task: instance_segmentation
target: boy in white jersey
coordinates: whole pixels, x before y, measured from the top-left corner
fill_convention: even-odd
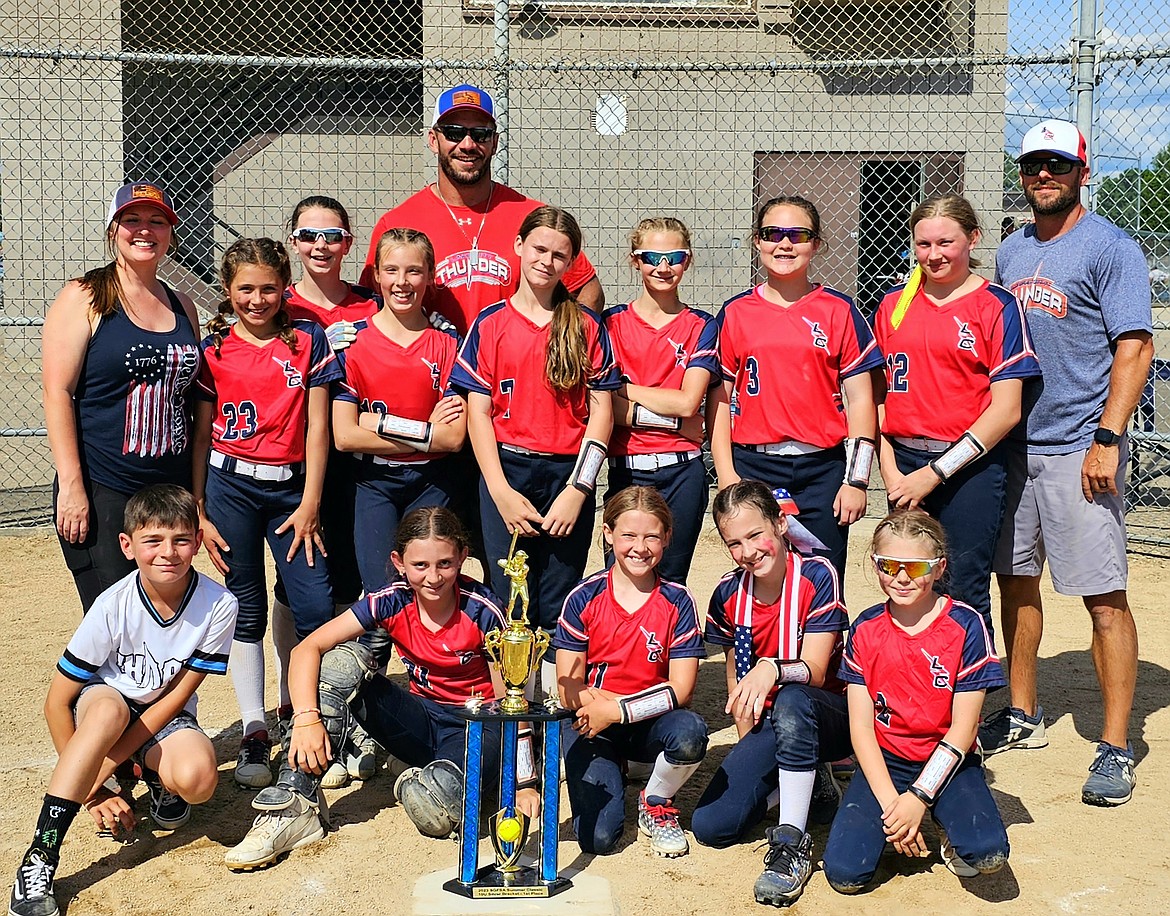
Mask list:
[[[117,765],[131,758],[140,766],[151,795],[150,816],[161,829],[173,830],[188,821],[191,805],[209,800],[217,785],[218,773],[214,748],[195,720],[196,689],[208,673],[225,674],[237,610],[237,600],[221,586],[196,573],[190,566],[201,545],[197,507],[192,495],[177,485],[157,485],[142,490],[127,502],[120,542],[124,553],[138,568],[102,593],[83,620],[60,659],[43,709],[59,759],[50,780],[32,842],[17,872],[9,909],[10,916],[54,916],[59,912],[52,889],[63,837],[83,804],[100,829],[116,836],[127,834],[137,823],[130,798],[105,787]]]

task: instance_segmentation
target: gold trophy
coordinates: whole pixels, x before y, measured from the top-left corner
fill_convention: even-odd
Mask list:
[[[551,635],[544,631],[532,632],[527,621],[529,601],[527,584],[528,568],[526,551],[516,549],[518,530],[513,536],[507,559],[497,560],[510,582],[510,594],[507,606],[508,628],[489,633],[484,641],[486,651],[498,670],[505,685],[505,696],[500,703],[501,712],[511,715],[522,715],[528,712],[529,704],[525,696],[525,689],[531,675],[547,649]],[[521,605],[520,616],[514,612],[518,598]]]

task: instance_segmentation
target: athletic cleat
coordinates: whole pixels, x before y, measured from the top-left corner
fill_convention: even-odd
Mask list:
[[[163,785],[157,773],[143,769],[142,778],[148,788],[150,796],[150,817],[160,829],[173,831],[187,823],[191,815],[191,805],[179,796],[168,791]]]
[[[823,763],[817,767],[812,797],[810,802],[809,819],[814,823],[820,825],[827,825],[833,821],[841,800],[841,792],[833,775],[829,764]]]
[[[978,738],[984,756],[988,756],[1011,749],[1036,749],[1046,747],[1049,743],[1046,737],[1042,706],[1037,708],[1036,717],[1028,717],[1021,709],[1014,707],[1005,707],[986,718],[979,727]]]
[[[260,731],[244,737],[241,743],[234,775],[237,784],[246,788],[264,788],[272,783],[271,762],[271,742],[266,731]]]
[[[342,788],[348,785],[350,780],[350,775],[344,762],[340,759],[334,759],[330,764],[321,779],[320,786],[325,789],[337,789]]]
[[[981,874],[980,870],[969,864],[956,853],[945,832],[940,829],[939,833],[941,842],[940,854],[947,869],[960,878],[969,878],[976,877]]]
[[[367,780],[373,777],[377,768],[377,752],[378,746],[375,740],[367,734],[363,728],[356,726],[351,736],[348,752],[344,763],[348,774],[352,779]]]
[[[765,856],[764,870],[757,879],[753,889],[756,902],[779,907],[790,905],[800,897],[812,873],[812,841],[809,835],[790,825],[783,824],[766,830],[769,849]]]
[[[323,838],[326,831],[318,806],[310,803],[298,794],[294,793],[291,803],[280,811],[261,810],[245,838],[225,854],[225,864],[231,870],[250,870],[270,864],[285,853]]]
[[[32,848],[27,851],[17,872],[10,899],[9,916],[57,916],[59,911],[54,895],[53,880],[57,864],[51,861],[42,849]]]
[[[1103,741],[1098,744],[1096,757],[1089,768],[1090,774],[1082,789],[1082,800],[1085,804],[1107,807],[1118,806],[1129,801],[1136,785],[1135,764],[1131,747],[1121,749]]]
[[[643,791],[638,798],[638,826],[640,833],[649,838],[651,851],[657,856],[671,858],[683,856],[689,852],[689,844],[678,820],[679,810],[668,803],[653,804],[648,801]]]

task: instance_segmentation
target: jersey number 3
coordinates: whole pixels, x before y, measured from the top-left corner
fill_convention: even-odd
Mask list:
[[[231,441],[250,438],[257,433],[257,411],[254,403],[248,400],[236,403],[226,402],[222,404],[221,409],[225,422],[224,431],[221,437],[223,441]]]

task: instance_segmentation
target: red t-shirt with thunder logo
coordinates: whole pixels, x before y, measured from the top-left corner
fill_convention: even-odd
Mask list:
[[[463,345],[450,378],[453,387],[491,397],[491,417],[497,442],[552,454],[577,455],[587,424],[587,389],[616,390],[621,384],[608,336],[597,315],[581,306],[580,310],[589,357],[588,382],[564,393],[554,390],[548,380],[545,366],[551,323],[539,328],[505,300],[486,308],[475,321]]]
[[[218,354],[211,335],[200,343],[204,358],[198,380],[200,396],[216,405],[212,422],[212,447],[223,454],[252,463],[278,466],[304,462],[309,390],[341,378],[341,371],[323,330],[314,323],[303,321],[293,324],[298,346],[294,353],[278,335],[261,347],[240,338],[233,327],[224,337]]]
[[[368,631],[377,627],[387,631],[408,673],[410,693],[446,704],[462,704],[475,695],[489,701],[495,698],[483,637],[494,630],[506,628],[506,620],[499,601],[485,586],[461,575],[458,580],[457,609],[445,626],[433,633],[422,624],[413,591],[405,581],[398,581],[357,601],[350,610]]]
[[[454,393],[447,385],[460,343],[453,329],[447,332],[428,327],[406,348],[391,340],[376,327],[364,320],[356,323],[356,335],[353,343],[337,355],[345,376],[334,389],[334,399],[357,404],[360,411],[394,415],[426,422],[437,403],[444,397]],[[425,461],[434,456],[418,451],[394,455],[394,461]]]
[[[972,608],[949,598],[940,616],[922,632],[911,636],[894,622],[884,603],[865,610],[853,623],[840,667],[840,677],[849,684],[864,685],[874,702],[875,732],[879,746],[900,758],[911,761],[926,761],[951,725],[954,692],[994,689],[1007,683],[982,616]]]
[[[694,598],[685,586],[661,580],[641,608],[631,614],[620,606],[613,595],[610,571],[602,571],[584,580],[567,596],[552,644],[553,648],[585,653],[586,663],[585,682],[589,687],[607,690],[624,696],[668,681],[670,659],[705,657]]]
[[[797,441],[828,449],[837,446],[847,437],[847,420],[840,388],[844,379],[884,365],[868,324],[848,296],[819,285],[813,291],[787,308],[768,302],[757,287],[726,301],[718,317],[723,378],[733,384],[731,411],[733,444],[750,445]]]
[[[903,287],[897,287],[887,293],[875,313],[874,330],[878,346],[886,356],[887,392],[883,433],[889,436],[924,437],[953,442],[960,438],[991,403],[991,384],[999,380],[1040,376],[1040,367],[1030,341],[1022,309],[1009,291],[986,282],[978,289],[940,307],[929,300],[921,290],[914,296],[897,330],[889,322]]]
[[[616,359],[623,375],[631,384],[648,387],[680,389],[686,370],[693,368],[705,369],[714,383],[721,379],[718,346],[718,331],[713,316],[688,306],[662,328],[655,329],[638,315],[630,303],[605,310],[603,321],[610,336]],[[644,429],[615,425],[609,448],[610,455],[629,455],[684,451],[697,448],[695,443],[672,431]]]
[[[435,285],[425,304],[452,321],[461,335],[466,335],[473,321],[485,307],[514,293],[519,285],[519,260],[514,247],[520,225],[528,214],[543,204],[499,183],[494,183],[489,211],[458,206],[449,206],[438,197],[435,186],[427,186],[382,216],[375,226],[361,280],[364,285],[372,286],[374,254],[380,237],[390,228],[412,228],[426,233],[434,248],[436,260]],[[576,293],[597,275],[586,254],[580,253],[565,273],[563,281],[570,292]]]

